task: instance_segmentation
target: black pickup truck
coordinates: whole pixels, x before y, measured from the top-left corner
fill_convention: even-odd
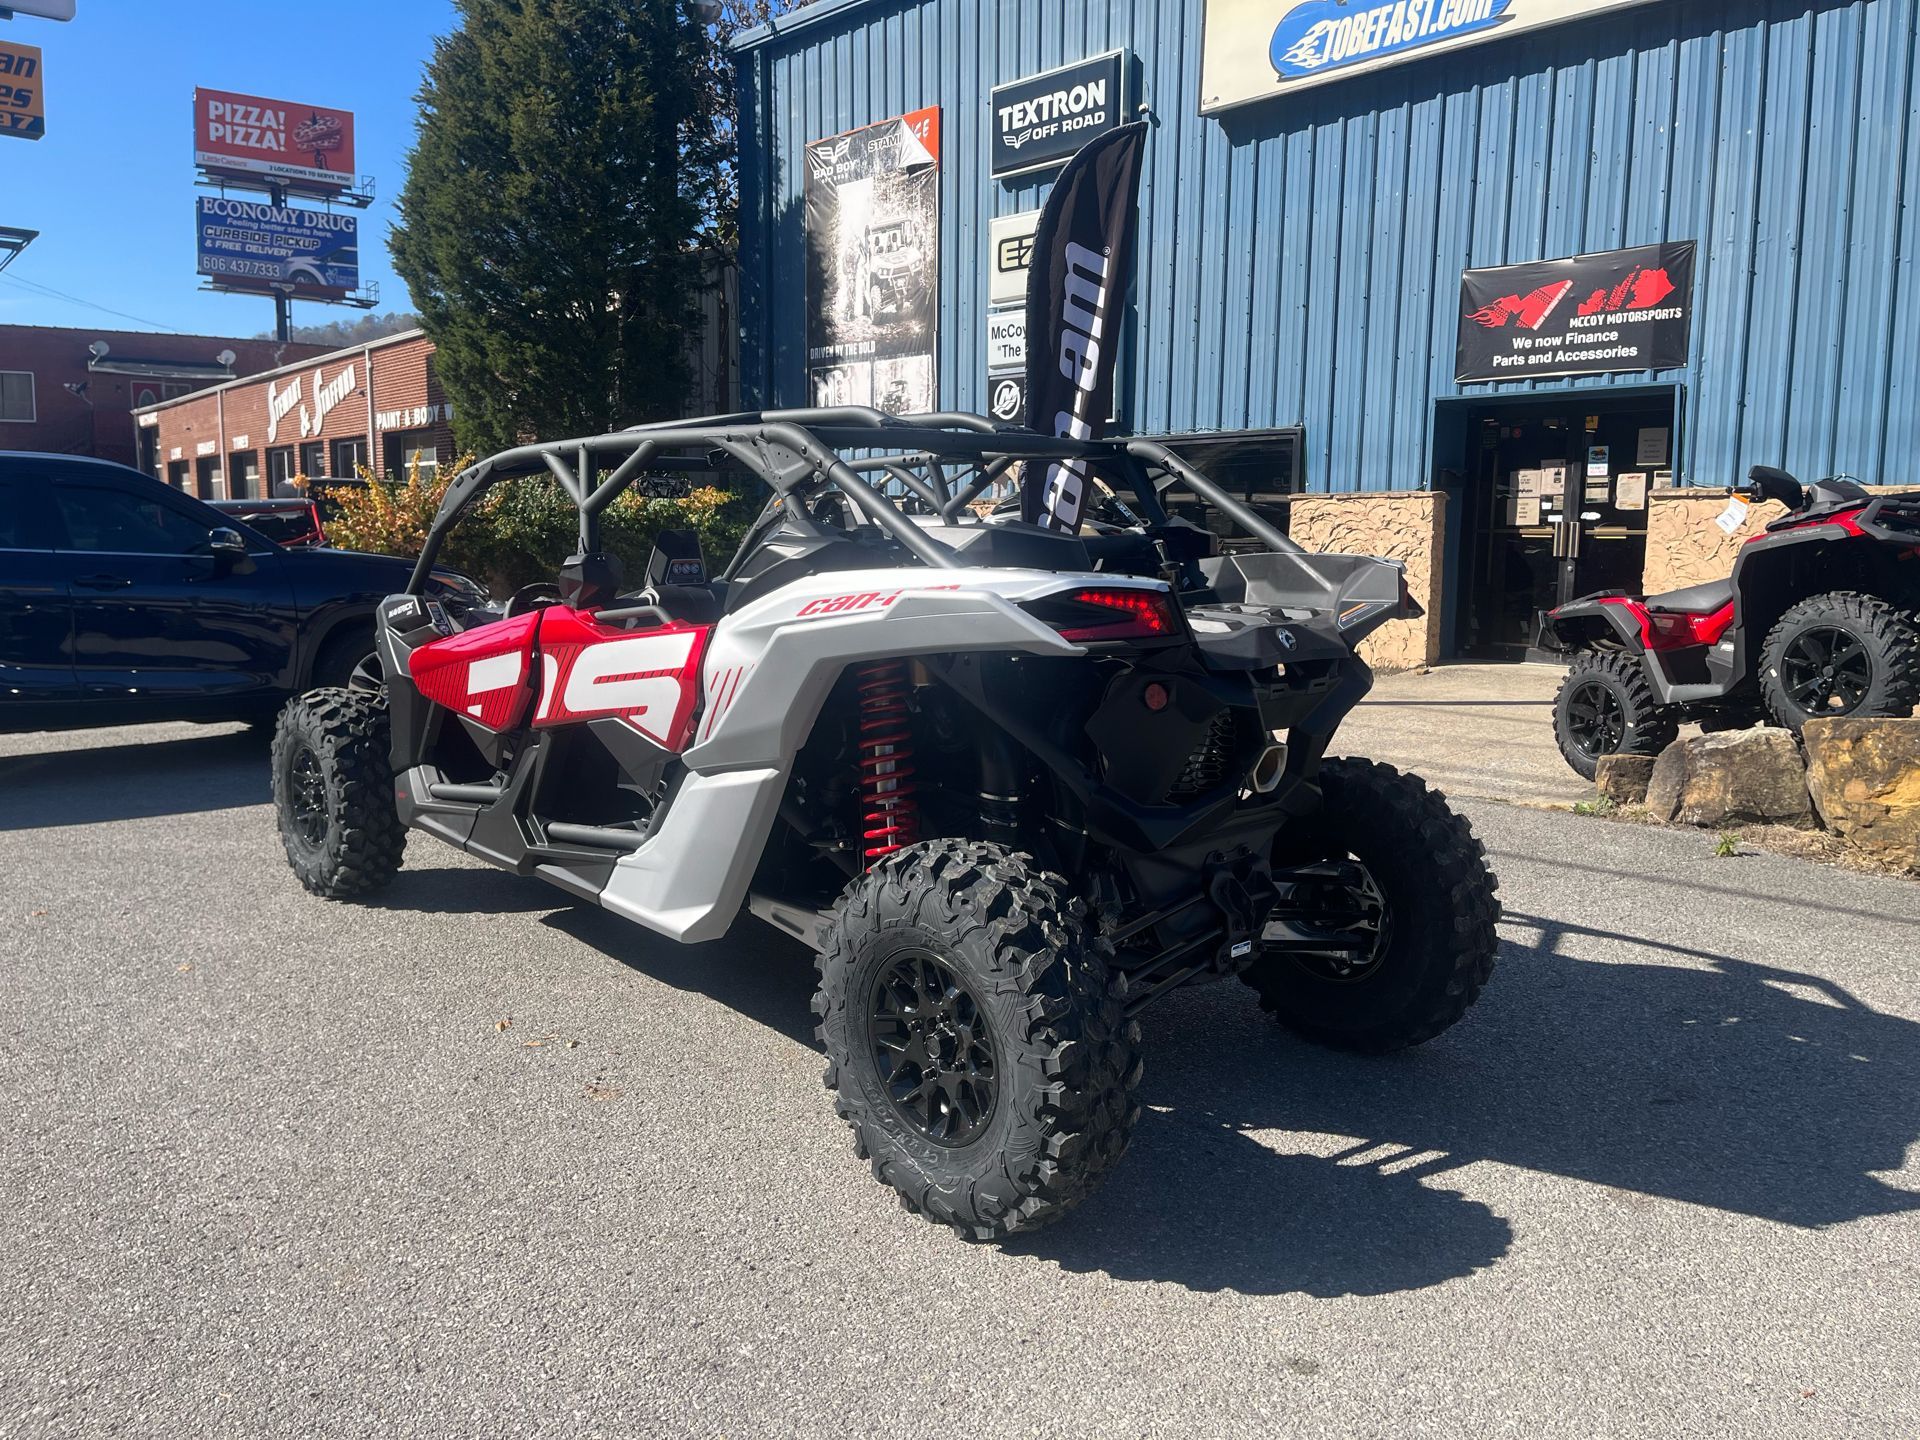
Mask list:
[[[372,616],[379,599],[407,588],[411,561],[347,551],[284,548],[238,520],[124,465],[70,456],[0,451],[0,732],[72,728],[153,720],[268,720],[289,696],[312,686],[341,685],[372,651]],[[449,602],[484,599],[477,584],[453,571],[435,571],[433,589]]]

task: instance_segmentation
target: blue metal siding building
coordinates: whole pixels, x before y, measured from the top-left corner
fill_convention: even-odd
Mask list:
[[[1465,398],[1549,391],[1670,397],[1680,479],[1722,485],[1762,460],[1807,474],[1849,472],[1868,480],[1920,481],[1920,76],[1915,75],[1920,0],[1672,0],[1478,45],[1210,116],[1198,114],[1202,0],[823,0],[742,39],[743,379],[749,403],[804,401],[805,265],[801,204],[805,143],[934,103],[942,107],[939,396],[948,407],[984,408],[987,219],[1038,207],[1053,173],[997,181],[988,176],[988,93],[994,85],[1118,47],[1132,51],[1154,123],[1141,198],[1142,229],[1118,414],[1133,432],[1302,426],[1305,485],[1319,491],[1407,490],[1441,483],[1466,448]],[[1681,371],[1460,387],[1452,381],[1460,271],[1662,241],[1699,241],[1691,362]]]

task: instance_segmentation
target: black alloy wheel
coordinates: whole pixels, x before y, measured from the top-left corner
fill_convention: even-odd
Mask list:
[[[1566,695],[1567,727],[1571,740],[1580,753],[1597,760],[1600,756],[1619,753],[1626,731],[1625,711],[1613,689],[1597,680],[1586,680],[1570,687]]]
[[[291,827],[301,841],[317,849],[325,839],[329,823],[325,779],[319,759],[310,745],[298,743],[289,765],[287,813]]]
[[[1864,702],[1873,683],[1873,660],[1859,638],[1845,629],[1820,627],[1798,632],[1785,647],[1780,660],[1781,687],[1797,707],[1811,717],[1841,716],[1853,713]]]
[[[1913,613],[1883,597],[1864,593],[1835,591],[1814,595],[1787,610],[1768,634],[1761,658],[1759,688],[1767,710],[1775,722],[1798,734],[1807,722],[1816,718],[1908,716],[1920,700],[1920,628]]]
[[[913,951],[900,956],[875,979],[871,992],[867,1029],[872,1055],[891,1105],[904,1120],[926,1138],[944,1146],[964,1146],[978,1137],[992,1119],[996,1098],[996,1064],[991,1034],[976,998],[951,968],[929,953]]]

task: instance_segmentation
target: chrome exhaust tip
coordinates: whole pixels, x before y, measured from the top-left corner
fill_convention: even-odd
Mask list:
[[[1254,792],[1260,794],[1270,794],[1279,784],[1285,768],[1287,751],[1284,744],[1274,743],[1264,750],[1249,772],[1248,783]]]

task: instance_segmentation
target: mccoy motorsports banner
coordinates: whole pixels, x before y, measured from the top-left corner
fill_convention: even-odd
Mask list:
[[[1375,0],[1206,0],[1200,111],[1208,113],[1523,32],[1652,2],[1648,0]]]
[[[1696,245],[1691,241],[1665,243],[1563,259],[1463,272],[1455,378],[1459,383],[1683,368],[1688,364]]]

